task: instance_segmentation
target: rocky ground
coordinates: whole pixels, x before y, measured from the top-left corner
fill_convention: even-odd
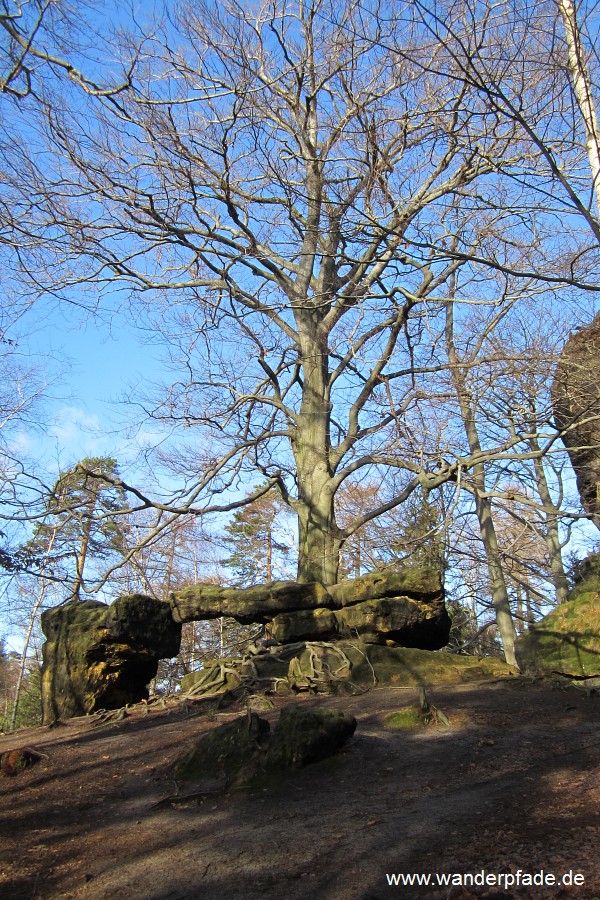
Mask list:
[[[381,900],[395,895],[410,898],[600,897],[600,698],[579,689],[515,678],[429,690],[428,698],[449,720],[395,731],[386,724],[386,715],[418,701],[416,688],[375,688],[359,696],[333,698],[301,696],[297,702],[342,708],[358,718],[357,733],[337,756],[253,789],[197,794],[191,785],[177,785],[172,779],[173,762],[205,731],[240,714],[231,710],[203,715],[173,699],[163,707],[137,705],[124,718],[95,716],[0,737],[0,752],[25,747],[40,753],[39,762],[17,775],[0,777],[0,896],[17,900],[151,898],[155,900],[262,898],[324,898],[328,900]],[[467,873],[492,875],[520,870],[532,876],[582,875],[584,886],[471,887],[434,885],[435,874]],[[430,887],[389,886],[388,875],[432,874]],[[273,722],[289,698],[277,698],[275,709],[261,714]]]

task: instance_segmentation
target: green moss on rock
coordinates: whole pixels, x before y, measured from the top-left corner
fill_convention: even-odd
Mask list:
[[[343,642],[344,649],[352,664],[351,679],[353,683],[360,685],[374,684],[374,678],[379,686],[431,686],[436,684],[457,683],[465,683],[498,677],[509,677],[519,674],[515,668],[496,658],[483,658],[455,655],[447,653],[400,647],[390,647],[379,645],[362,645]]]
[[[600,592],[589,591],[577,595],[566,603],[562,604],[533,626],[517,641],[516,650],[519,663],[523,671],[539,674],[549,674],[558,673],[575,677],[591,677],[600,675]]]
[[[220,726],[201,737],[192,750],[183,756],[176,765],[174,772],[176,780],[208,782],[215,781],[230,785],[246,783],[256,777],[261,768],[263,753],[262,746],[268,738],[270,731],[269,723],[254,712],[249,712],[248,715]]]
[[[385,723],[388,728],[395,730],[411,729],[420,727],[424,724],[421,712],[415,706],[408,706],[400,709],[395,712],[391,713],[385,717]]]
[[[294,704],[283,709],[269,745],[266,764],[274,768],[300,768],[333,755],[345,744],[354,733],[357,723],[355,717],[336,709],[308,709]]]
[[[175,656],[179,650],[181,626],[173,621],[169,605],[154,599],[135,594],[119,598],[112,607],[93,601],[73,602],[47,610],[42,615],[42,628],[46,638],[43,648],[42,697],[44,722],[91,713],[99,709],[114,709],[148,697],[147,685],[156,674],[159,659]]]

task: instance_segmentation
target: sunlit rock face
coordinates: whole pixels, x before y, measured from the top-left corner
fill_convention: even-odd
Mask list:
[[[552,387],[552,397],[554,417],[557,426],[563,433],[563,441],[568,451],[577,479],[577,485],[583,506],[596,525],[600,528],[600,313],[589,325],[571,336],[563,349]]]
[[[530,627],[528,631],[516,641],[517,658],[522,671],[536,675],[562,675],[579,679],[600,677],[600,630],[598,626],[600,619],[600,593],[583,589],[575,592],[570,600],[560,605],[548,615]]]
[[[47,640],[43,647],[42,700],[44,723],[91,713],[100,709],[116,709],[149,697],[147,686],[156,675],[159,659],[174,657],[180,651],[181,625],[173,621],[169,604],[138,594],[118,598],[111,606],[93,601],[73,602],[45,611],[42,615],[42,628]]]

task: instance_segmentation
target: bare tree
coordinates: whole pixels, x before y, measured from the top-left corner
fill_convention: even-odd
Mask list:
[[[600,223],[600,131],[591,81],[589,75],[577,15],[576,7],[572,0],[557,0],[557,5],[563,22],[568,50],[569,69],[573,83],[576,101],[584,128],[588,158],[592,179],[592,184],[596,199],[597,218]]]
[[[2,189],[16,223],[13,234],[34,291],[69,297],[74,286],[129,289],[134,312],[165,336],[178,373],[159,401],[141,401],[144,414],[173,428],[196,427],[202,443],[203,471],[196,461],[177,496],[161,501],[127,485],[140,507],[154,506],[163,515],[220,513],[257,500],[274,486],[298,517],[300,580],[336,581],[341,548],[360,527],[404,503],[418,488],[430,492],[466,470],[480,471],[483,450],[475,440],[445,456],[429,401],[429,379],[444,366],[437,342],[448,307],[445,284],[461,266],[481,276],[484,265],[521,277],[533,270],[562,283],[580,283],[542,238],[552,230],[537,204],[548,196],[534,185],[538,165],[548,159],[516,114],[505,115],[501,101],[490,102],[489,86],[505,79],[515,37],[506,16],[490,25],[491,8],[473,22],[468,3],[449,4],[443,26],[418,5],[391,4],[387,18],[357,0],[249,6],[232,1],[170,7],[149,29],[142,54],[135,33],[119,35],[120,70],[110,91],[88,89],[92,78],[55,78],[28,113],[38,124],[28,143],[10,141],[11,172]],[[342,527],[336,520],[335,497],[344,484],[375,476],[395,483],[394,495],[361,511]],[[525,84],[517,58],[510,78],[522,80],[522,106],[542,104],[547,86],[543,78]],[[240,501],[235,495],[258,471],[265,485]],[[458,244],[446,211],[455,207],[464,213]],[[485,56],[487,83],[478,75],[477,54]],[[107,72],[119,69],[114,57],[106,60]],[[518,173],[533,173],[525,190]]]
[[[487,561],[494,612],[506,659],[509,664],[517,666],[515,651],[516,631],[513,619],[492,511],[492,502],[487,492],[486,477],[486,462],[484,458],[477,420],[477,403],[469,387],[467,379],[469,371],[477,357],[488,334],[487,328],[483,330],[466,360],[460,358],[456,346],[454,330],[454,300],[452,297],[446,305],[446,348],[448,355],[452,380],[459,406],[461,417],[471,454],[478,456],[480,461],[473,466],[470,478],[470,484],[475,503],[475,508]],[[498,315],[505,315],[507,310],[503,309]]]

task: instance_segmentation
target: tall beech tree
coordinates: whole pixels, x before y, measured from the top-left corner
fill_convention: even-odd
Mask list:
[[[155,506],[163,515],[223,513],[257,501],[274,488],[298,517],[300,581],[336,582],[341,546],[362,526],[405,502],[418,488],[426,493],[483,462],[477,445],[448,447],[428,410],[428,376],[447,364],[439,349],[447,303],[449,278],[462,266],[472,272],[475,289],[462,303],[502,303],[485,291],[485,265],[516,278],[545,269],[547,278],[562,279],[564,259],[550,260],[557,220],[544,218],[547,184],[536,176],[547,160],[518,115],[506,115],[501,102],[490,102],[488,85],[509,81],[521,104],[542,120],[548,111],[549,81],[520,65],[529,39],[525,28],[516,35],[510,9],[482,4],[475,16],[467,2],[450,3],[430,14],[426,6],[391,2],[384,17],[378,5],[356,0],[250,4],[231,1],[169,4],[153,23],[114,35],[115,54],[105,39],[86,60],[84,40],[68,65],[47,40],[40,58],[47,79],[33,92],[23,67],[5,83],[22,89],[4,147],[9,162],[1,189],[12,248],[33,291],[85,301],[82,285],[121,296],[128,289],[135,317],[164,336],[177,374],[160,398],[143,402],[145,415],[173,427],[196,427],[203,454],[175,497],[161,500],[125,485],[142,507]],[[342,527],[336,520],[335,496],[342,486],[372,479],[394,483],[394,495],[361,511]],[[23,48],[18,35],[9,32],[17,62],[41,51],[35,37]],[[487,82],[475,77],[464,56],[485,61]],[[257,472],[265,481],[252,495],[234,499]],[[449,210],[460,209],[464,225],[457,236]],[[563,172],[576,162],[565,149]],[[551,101],[567,88],[553,84]]]

